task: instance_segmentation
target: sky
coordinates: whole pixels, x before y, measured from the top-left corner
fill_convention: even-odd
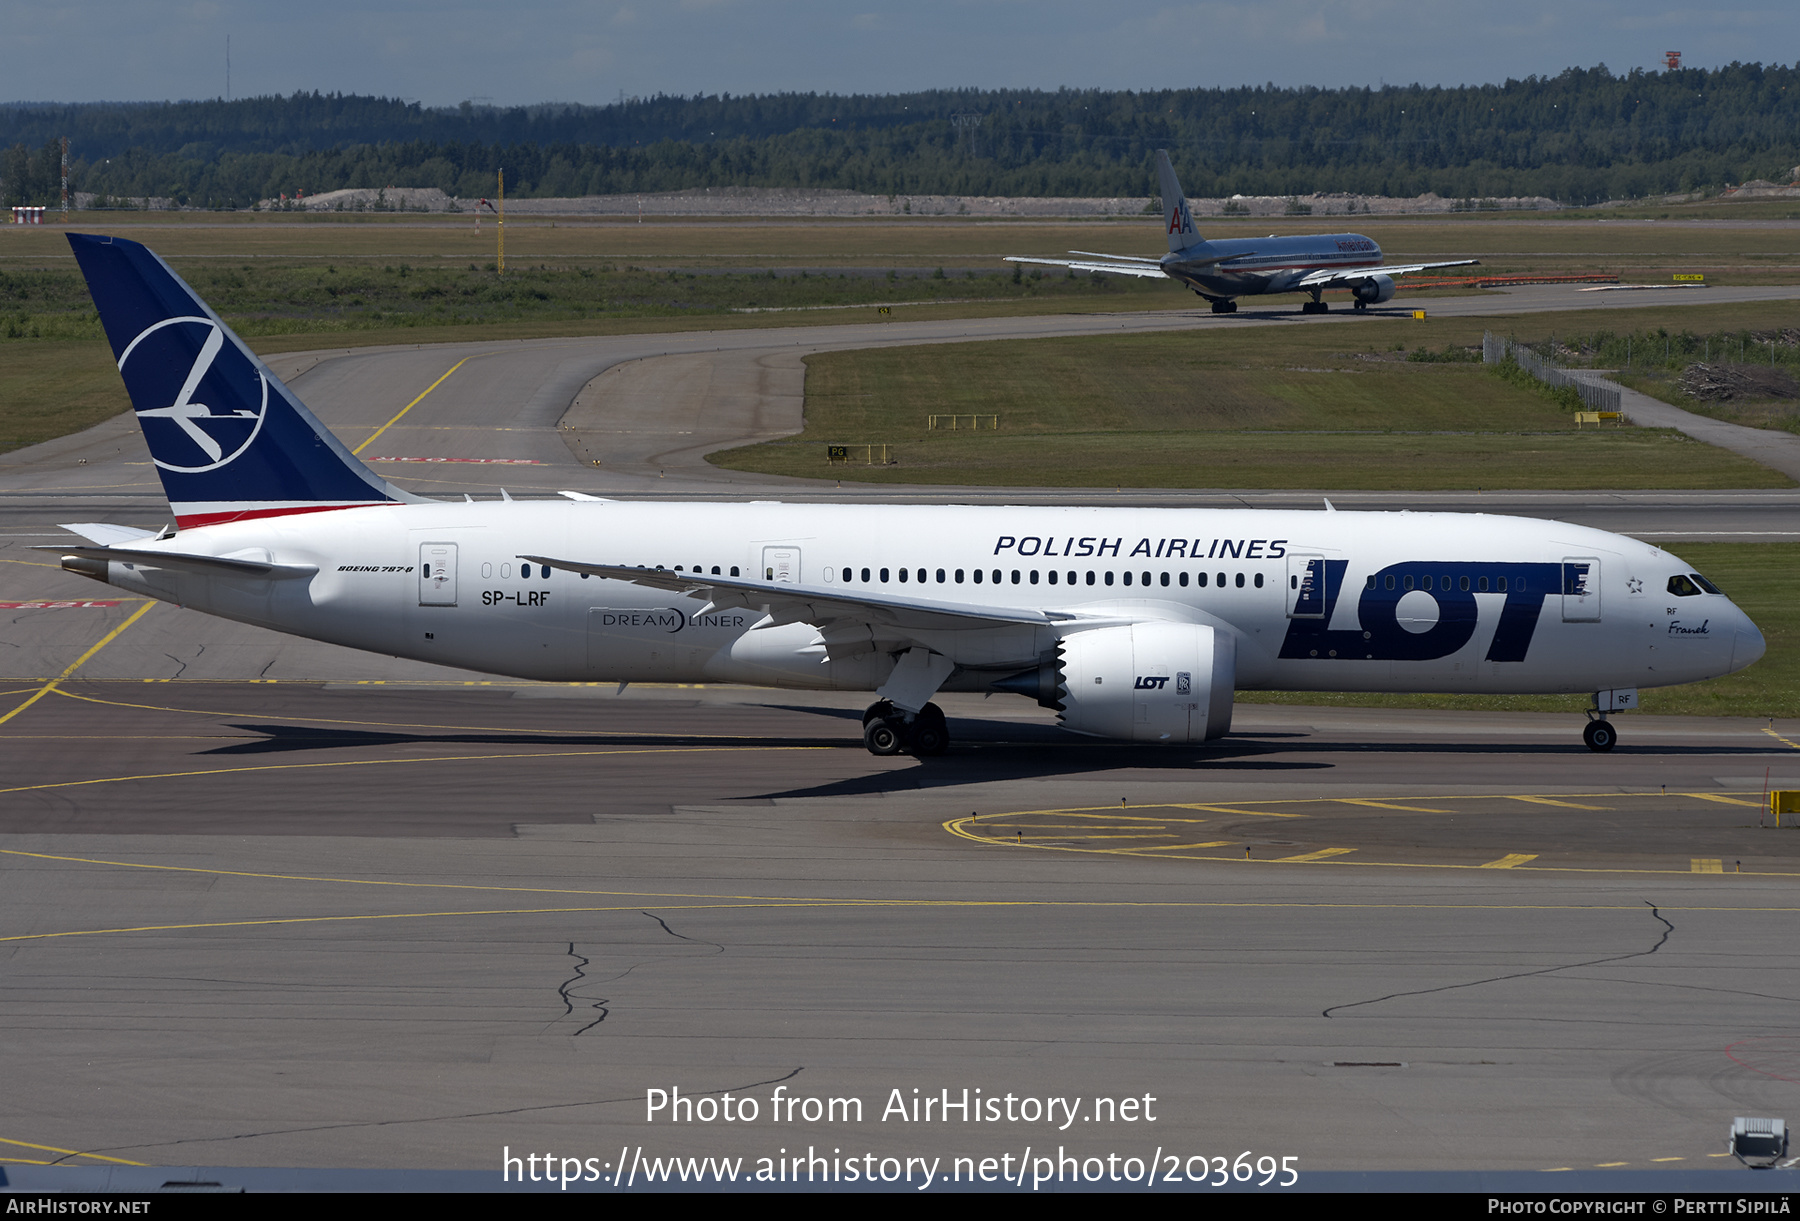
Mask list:
[[[293,0],[280,4],[231,0],[0,0],[0,101],[192,100],[226,95],[229,39],[231,97],[312,91],[383,95],[444,107],[467,100],[504,106],[554,101],[602,105],[625,95],[808,92],[873,94],[960,87],[1153,89],[1264,84],[1322,87],[1492,83],[1604,63],[1615,72],[1660,68],[1664,51],[1681,50],[1689,67],[1800,59],[1800,4],[1762,0],[1718,6],[1647,0],[1274,0],[1159,3],[1154,0],[842,0],[512,0],[502,3],[461,0]]]

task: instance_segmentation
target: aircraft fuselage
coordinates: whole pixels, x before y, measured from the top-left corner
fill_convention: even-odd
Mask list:
[[[794,584],[843,596],[884,595],[972,607],[1028,608],[1077,616],[1063,623],[1011,623],[936,632],[929,646],[957,667],[942,690],[985,690],[995,679],[1033,665],[1066,636],[1101,625],[1152,622],[1207,625],[1234,638],[1238,689],[1390,691],[1575,692],[1684,683],[1731,672],[1762,655],[1763,637],[1729,598],[1693,587],[1681,560],[1644,542],[1562,523],[1486,515],[1235,510],[488,502],[371,507],[205,526],[137,547],[317,567],[304,579],[259,579],[109,562],[103,575],[111,584],[243,622],[366,650],[536,680],[730,682],[784,687],[876,690],[896,666],[876,624],[866,642],[830,640],[808,622],[773,623],[756,605],[707,610],[705,598],[553,569],[520,557],[543,556]]]
[[[1249,239],[1213,239],[1164,256],[1161,262],[1165,274],[1211,297],[1232,297],[1296,291],[1304,277],[1322,271],[1379,270],[1383,255],[1377,243],[1362,234],[1344,233]]]

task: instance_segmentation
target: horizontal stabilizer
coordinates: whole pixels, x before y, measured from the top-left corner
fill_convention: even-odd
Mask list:
[[[108,546],[156,537],[155,532],[133,527],[108,523],[77,523],[73,524],[59,524],[61,528],[69,531],[99,545]]]
[[[211,575],[279,580],[308,578],[318,573],[317,565],[298,565],[174,552],[153,549],[100,546],[40,546],[31,549],[92,560],[128,563],[143,567],[188,571]]]

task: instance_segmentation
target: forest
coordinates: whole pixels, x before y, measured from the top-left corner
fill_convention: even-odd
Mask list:
[[[497,170],[505,169],[508,196],[562,197],[740,186],[841,189],[885,195],[1150,196],[1152,151],[1169,148],[1188,191],[1196,197],[1344,192],[1405,197],[1428,192],[1455,198],[1543,195],[1571,205],[1719,188],[1756,177],[1786,181],[1800,160],[1800,66],[1733,64],[1728,67],[1614,74],[1603,65],[1485,86],[1321,89],[1272,87],[1146,91],[942,90],[880,97],[803,94],[629,98],[607,105],[429,108],[395,99],[319,94],[166,103],[0,104],[0,194],[6,203],[55,204],[60,190],[60,140],[70,139],[72,187],[114,202],[154,196],[201,208],[245,208],[262,199],[350,187],[436,187],[465,199],[492,194]]]

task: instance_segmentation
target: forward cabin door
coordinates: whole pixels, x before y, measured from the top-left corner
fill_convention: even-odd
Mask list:
[[[1596,622],[1601,619],[1600,560],[1593,557],[1566,557],[1562,563],[1562,589],[1563,621],[1568,622]]]

